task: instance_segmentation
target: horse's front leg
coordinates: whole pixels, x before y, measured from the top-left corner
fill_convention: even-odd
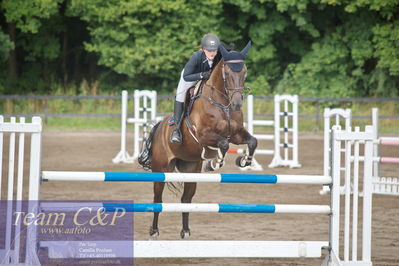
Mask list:
[[[243,128],[238,133],[233,136],[232,135],[231,141],[232,143],[238,145],[243,144],[247,144],[248,148],[248,150],[244,156],[241,156],[237,158],[236,162],[237,166],[242,167],[250,166],[252,162],[253,156],[258,143],[257,144],[257,139],[250,134],[249,135],[248,131]]]
[[[205,171],[214,171],[220,169],[224,164],[224,158],[226,153],[229,148],[229,143],[228,139],[219,135],[215,133],[208,132],[208,133],[200,137],[200,143],[204,146],[206,146],[211,149],[217,150],[217,156],[215,159],[209,160],[205,166]],[[216,142],[216,146],[215,148],[215,144]]]
[[[196,187],[197,183],[193,182],[185,182],[184,185],[184,191],[180,201],[183,203],[191,203],[193,197],[196,191]],[[182,239],[187,238],[191,235],[191,233],[189,227],[189,213],[187,212],[183,212],[182,215],[182,221],[183,227],[181,231],[180,235]]]

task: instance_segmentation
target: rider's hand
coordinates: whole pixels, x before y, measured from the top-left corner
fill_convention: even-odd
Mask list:
[[[202,80],[208,80],[210,76],[210,71],[204,71],[206,72],[202,72],[201,75],[200,74]]]

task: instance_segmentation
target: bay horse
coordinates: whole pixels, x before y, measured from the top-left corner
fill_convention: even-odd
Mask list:
[[[143,146],[143,150],[139,157],[139,163],[146,169],[150,169],[154,172],[173,172],[175,169],[180,172],[195,173],[201,173],[204,159],[209,159],[205,167],[205,171],[214,171],[223,166],[225,154],[229,148],[229,142],[238,145],[247,143],[248,153],[237,158],[236,164],[241,167],[250,166],[257,144],[257,139],[250,135],[243,125],[243,117],[242,108],[244,84],[247,70],[244,60],[251,45],[250,41],[241,52],[227,51],[221,44],[220,49],[222,58],[213,70],[210,77],[203,86],[201,91],[192,105],[191,112],[185,116],[185,124],[181,128],[183,139],[182,144],[170,144],[169,139],[173,127],[168,125],[169,115],[153,127]],[[185,182],[181,199],[181,203],[190,203],[196,191],[196,182]],[[162,194],[165,186],[165,182],[154,182],[153,190],[154,194],[153,203],[162,203]],[[181,238],[190,237],[189,220],[189,213],[182,213],[182,219],[183,227],[180,234]],[[153,222],[150,231],[150,237],[159,236],[158,223],[159,212],[154,212]]]

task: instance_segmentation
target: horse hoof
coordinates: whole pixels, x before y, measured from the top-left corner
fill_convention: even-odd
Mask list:
[[[182,239],[183,239],[187,238],[191,236],[191,234],[190,230],[181,230],[181,231],[180,235]]]
[[[151,227],[150,226],[150,231],[149,233],[151,238],[157,238],[159,235],[159,231],[158,229],[154,229]]]
[[[243,168],[250,165],[251,163],[246,161],[244,156],[240,156],[236,158],[235,164],[239,167]]]

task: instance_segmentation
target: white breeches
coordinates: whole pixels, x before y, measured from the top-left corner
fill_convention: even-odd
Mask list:
[[[183,77],[184,68],[183,71],[182,70],[177,90],[176,97],[176,101],[181,102],[185,102],[187,90],[191,87],[197,82],[195,81],[191,82],[189,81],[185,81]]]

